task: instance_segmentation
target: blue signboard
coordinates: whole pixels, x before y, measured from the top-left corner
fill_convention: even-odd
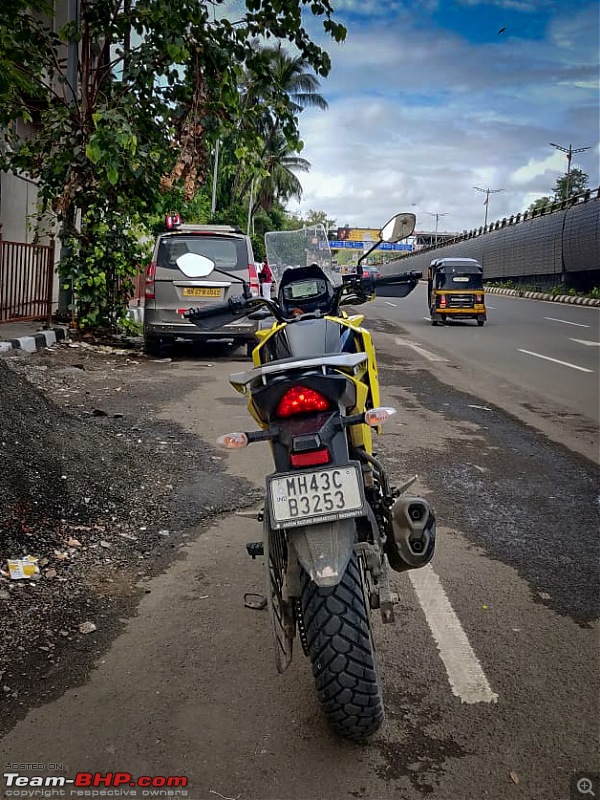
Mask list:
[[[372,243],[368,242],[341,240],[330,241],[330,247],[333,249],[353,249],[364,250],[369,249]],[[389,243],[382,243],[376,248],[377,250],[398,251],[413,252],[413,245],[406,243],[397,243],[393,244]]]

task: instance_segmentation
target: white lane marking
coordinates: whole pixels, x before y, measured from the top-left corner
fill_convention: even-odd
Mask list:
[[[584,372],[588,373],[592,373],[594,371],[589,369],[576,365],[533,352],[526,350],[522,349],[518,349],[518,351],[523,353],[565,366]]]
[[[384,301],[384,303],[388,305],[393,307],[397,307],[397,304],[392,303],[388,301]]]
[[[445,667],[453,694],[460,698],[461,702],[472,704],[480,702],[496,703],[499,695],[493,692],[487,679],[437,575],[429,565],[423,569],[409,571],[409,577],[425,615],[429,627],[437,645],[439,653]]]
[[[431,321],[431,318],[429,317],[425,317],[424,315],[423,319],[429,322]]]
[[[488,309],[495,310],[496,307],[491,306],[486,304],[486,308]]]
[[[582,340],[574,338],[570,338],[571,341],[582,344],[583,345],[600,347],[600,342],[590,341],[586,340]]]
[[[579,323],[575,323],[570,321],[554,318],[545,317],[543,318],[550,321],[554,321],[562,323],[580,327],[588,328],[591,326],[583,324]]]
[[[417,343],[399,338],[396,338],[396,344],[409,347],[428,360],[434,362],[447,362],[448,359],[431,352],[422,347]]]

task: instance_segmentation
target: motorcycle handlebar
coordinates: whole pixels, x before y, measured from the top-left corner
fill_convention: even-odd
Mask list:
[[[224,303],[220,303],[212,305],[207,308],[190,308],[189,311],[183,314],[184,318],[190,319],[192,322],[194,318],[200,319],[204,319],[228,313],[232,311],[230,304],[228,302]]]
[[[422,272],[416,271],[411,271],[382,276],[374,279],[375,286],[393,285],[399,283],[409,282],[418,280],[422,278]]]

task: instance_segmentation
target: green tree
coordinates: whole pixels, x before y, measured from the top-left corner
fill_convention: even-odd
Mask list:
[[[36,14],[46,3],[3,0],[0,16],[0,66],[10,66],[0,79],[0,122],[6,145],[0,169],[22,171],[39,182],[42,211],[50,209],[58,216],[67,256],[60,261],[61,278],[74,289],[79,322],[84,325],[112,324],[124,308],[133,276],[142,258],[141,224],[163,204],[159,193],[170,195],[172,207],[195,198],[209,171],[209,149],[216,139],[236,130],[234,157],[245,162],[265,147],[260,125],[266,109],[259,101],[245,111],[243,128],[238,129],[241,96],[238,87],[241,74],[262,69],[263,58],[252,43],[259,35],[289,40],[318,76],[328,75],[330,56],[311,40],[300,14],[306,8],[322,21],[325,32],[340,42],[346,30],[334,21],[330,0],[281,0],[276,5],[247,0],[241,19],[233,23],[212,13],[222,0],[212,2],[157,0],[80,0],[78,19],[53,32],[53,22]],[[285,135],[297,136],[296,106],[283,87],[272,86],[269,111]],[[66,58],[68,41],[78,43],[78,86],[70,86]],[[36,123],[37,133],[31,139],[12,123],[21,118]]]
[[[330,231],[337,228],[337,223],[335,219],[330,219],[325,211],[317,211],[310,209],[305,218],[305,222],[306,226],[313,226],[321,223],[327,231]]]
[[[553,201],[552,197],[546,196],[538,198],[527,208],[527,212],[531,213],[535,212],[540,211],[552,205]]]
[[[261,139],[259,147],[237,162],[231,193],[233,201],[246,197],[252,186],[255,200],[253,205],[268,210],[276,199],[284,201],[301,196],[302,187],[295,173],[308,171],[310,164],[299,155],[303,146],[299,137],[298,116],[305,108],[327,109],[327,102],[319,92],[320,80],[310,71],[311,63],[306,57],[289,55],[280,45],[261,48],[255,44],[257,60],[245,69],[241,82],[241,109],[238,130],[244,131],[250,123],[255,125]],[[257,119],[248,118],[247,111],[256,108],[260,110]],[[291,111],[292,119],[282,117],[282,98],[284,107]]]
[[[575,167],[570,170],[570,173],[560,177],[556,180],[554,188],[554,197],[556,201],[561,201],[584,192],[588,186],[589,176],[580,169]]]

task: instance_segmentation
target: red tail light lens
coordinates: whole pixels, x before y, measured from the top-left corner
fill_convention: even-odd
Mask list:
[[[303,453],[294,453],[290,454],[290,462],[293,467],[302,467],[320,465],[329,463],[330,459],[329,451],[325,448],[317,450]]]
[[[301,386],[291,387],[284,395],[277,406],[276,412],[276,416],[285,418],[293,415],[311,412],[325,411],[330,408],[330,403],[325,397],[315,390]]]
[[[155,284],[156,264],[153,262],[149,264],[146,273],[145,299],[155,299]]]
[[[252,296],[256,297],[260,297],[260,284],[256,267],[254,263],[249,263],[248,268],[249,279],[249,283],[250,289]]]
[[[445,295],[441,295],[440,298],[439,303],[440,307],[445,307],[447,304],[447,300]]]
[[[477,294],[476,297],[476,303],[478,304],[482,304],[483,302],[483,295],[481,294]]]

